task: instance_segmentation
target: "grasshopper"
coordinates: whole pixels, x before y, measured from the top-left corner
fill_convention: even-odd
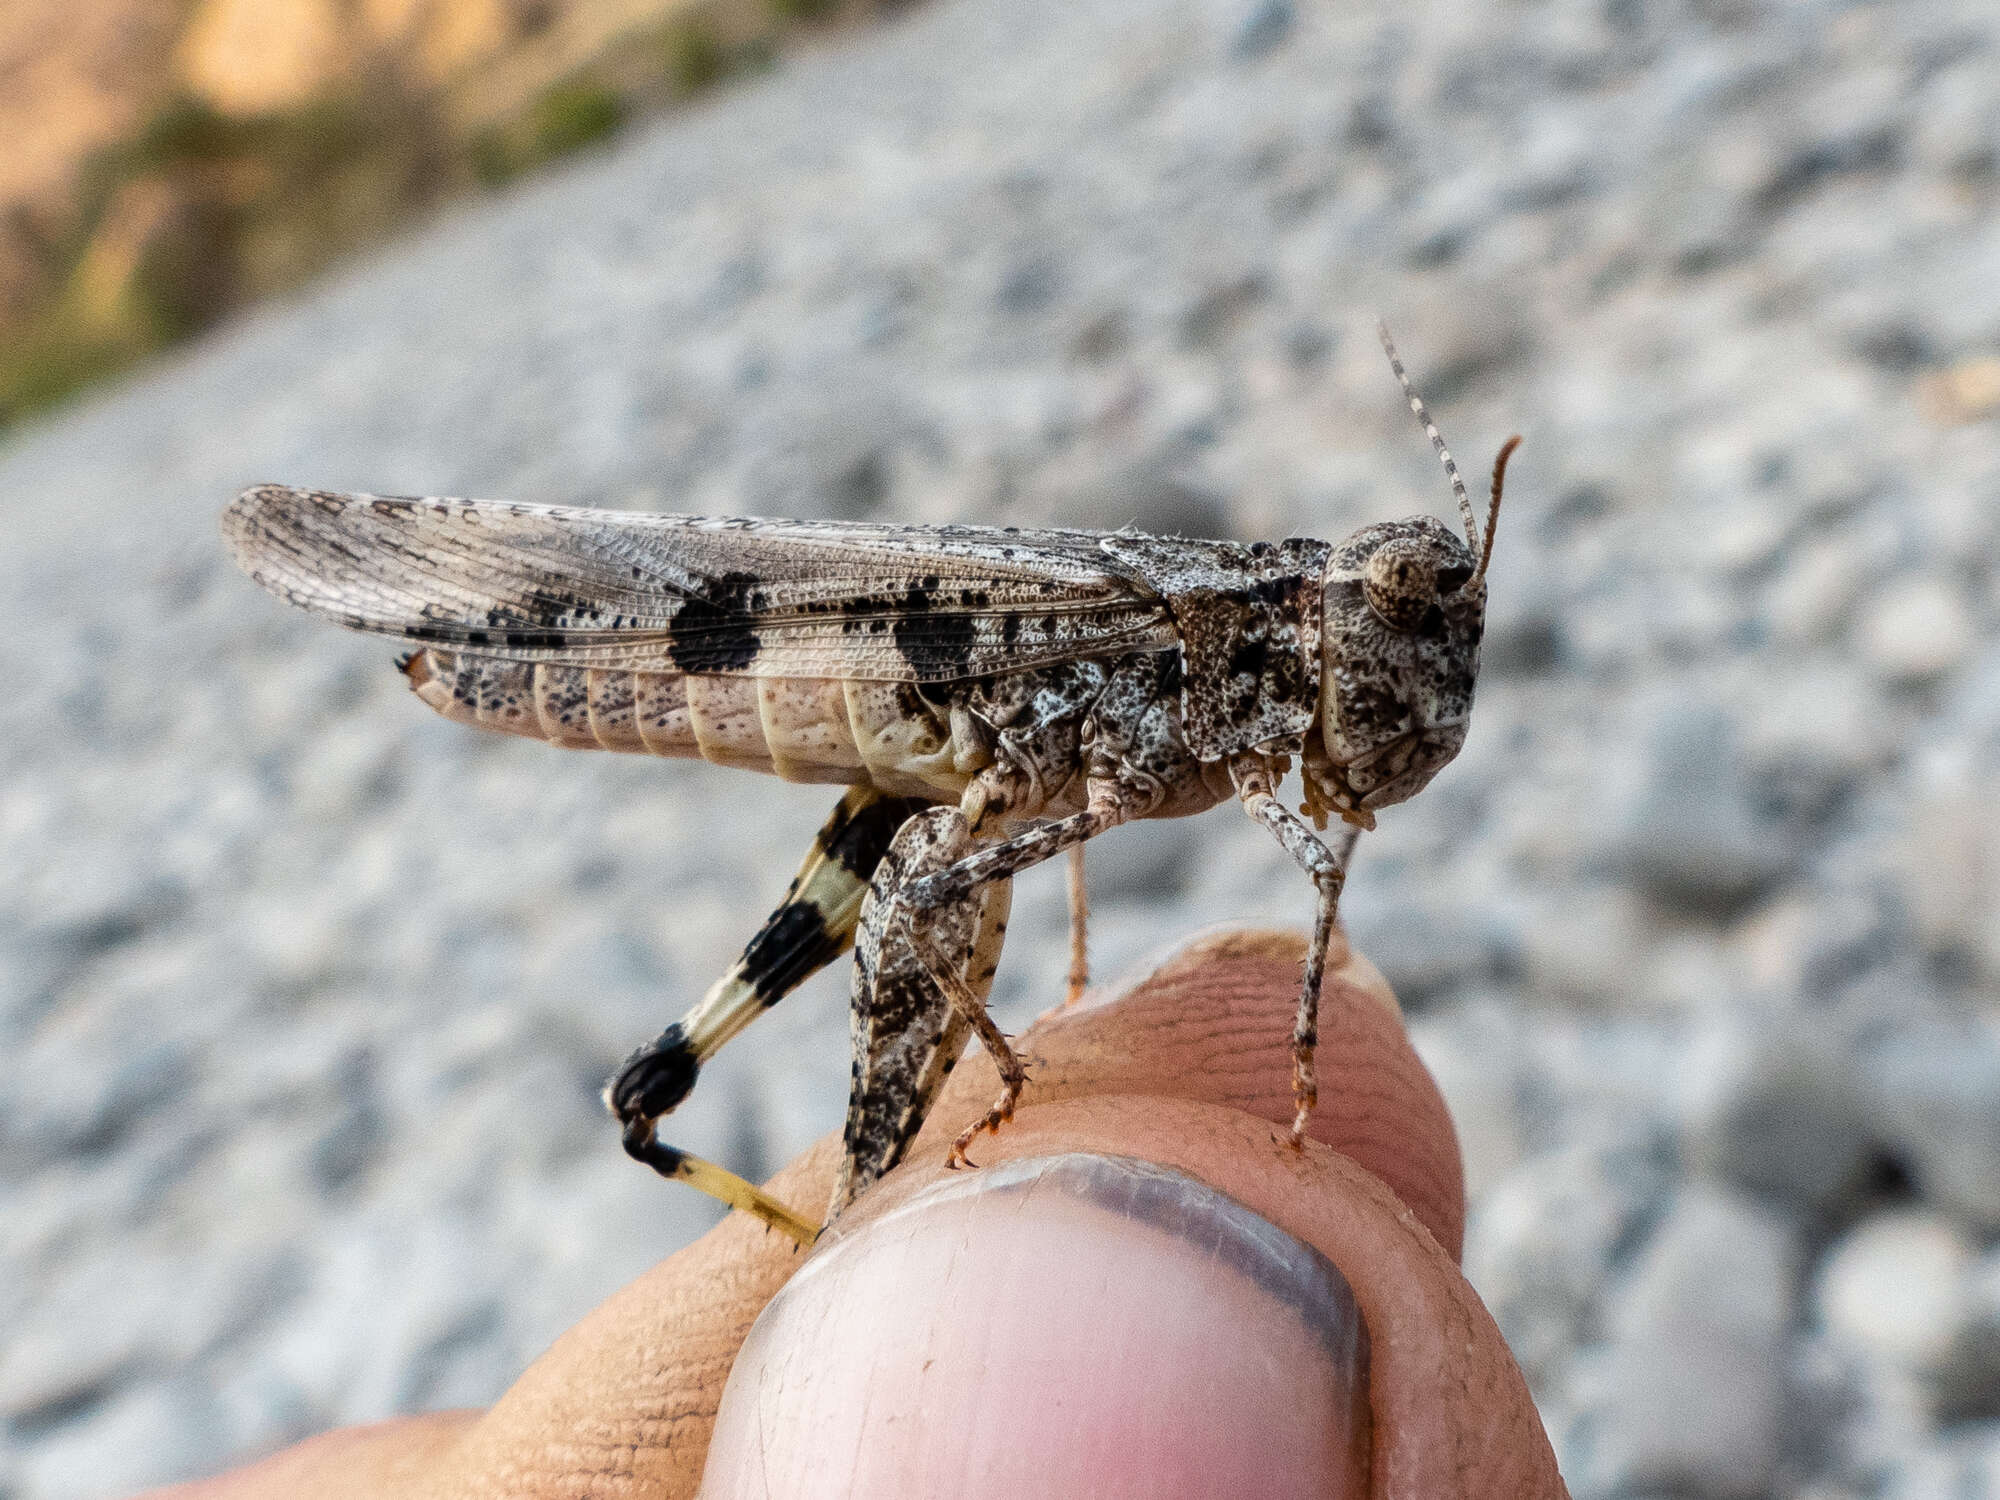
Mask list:
[[[1292,1032],[1296,1144],[1314,1107],[1318,998],[1351,849],[1378,810],[1417,793],[1463,745],[1473,696],[1494,532],[1512,439],[1498,453],[1483,533],[1464,482],[1382,328],[1393,373],[1446,470],[1464,524],[1464,540],[1430,515],[1369,525],[1337,545],[1307,538],[1245,544],[1118,532],[713,518],[252,487],[226,510],[223,530],[237,563],[271,593],[342,625],[416,643],[399,664],[419,698],[447,718],[562,745],[685,757],[848,787],[781,902],[730,969],[687,1014],[628,1058],[604,1091],[630,1155],[808,1242],[818,1228],[741,1177],[659,1141],[657,1123],[691,1093],[702,1065],[749,1022],[851,946],[858,948],[852,992],[853,1076],[843,1161],[827,1219],[899,1161],[969,1035],[976,1032],[1003,1078],[994,1106],[954,1141],[950,1163],[1011,1116],[1026,1070],[984,1008],[1005,929],[1011,876],[1065,851],[1071,852],[1072,998],[1084,981],[1081,845],[1130,819],[1190,816],[1232,799],[1270,831],[1316,885],[1318,903]],[[1304,787],[1297,814],[1277,794],[1296,761]]]

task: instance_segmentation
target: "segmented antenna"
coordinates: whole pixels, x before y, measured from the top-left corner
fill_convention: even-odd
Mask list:
[[[1495,460],[1492,478],[1491,497],[1484,539],[1478,564],[1467,585],[1469,587],[1483,579],[1490,559],[1501,501],[1505,470],[1512,454],[1522,441],[1520,434],[1515,434],[1504,443]]]
[[[1468,492],[1455,463],[1421,399],[1413,388],[1401,362],[1385,321],[1378,324],[1378,333],[1395,375],[1413,413],[1422,425],[1446,471],[1459,505],[1470,549],[1476,552],[1483,549]],[[1490,538],[1485,549],[1490,551]]]

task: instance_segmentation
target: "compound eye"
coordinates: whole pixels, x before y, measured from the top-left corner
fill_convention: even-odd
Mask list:
[[[1413,542],[1399,539],[1385,542],[1371,555],[1364,570],[1363,590],[1370,608],[1389,626],[1405,633],[1418,632],[1435,609],[1439,594],[1439,571],[1429,548]]]

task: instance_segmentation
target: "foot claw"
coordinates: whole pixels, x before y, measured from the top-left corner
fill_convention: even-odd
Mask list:
[[[990,1133],[996,1134],[1000,1126],[1013,1118],[1013,1108],[1011,1102],[1007,1106],[994,1108],[981,1120],[961,1134],[954,1143],[947,1156],[946,1165],[951,1168],[966,1167],[976,1167],[967,1154],[970,1146],[980,1135]]]

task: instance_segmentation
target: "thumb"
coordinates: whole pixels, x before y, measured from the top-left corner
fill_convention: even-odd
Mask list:
[[[739,1355],[721,1402],[701,1494],[719,1500],[774,1497],[1095,1496],[1563,1495],[1551,1455],[1518,1370],[1449,1256],[1379,1178],[1317,1142],[1294,1151],[1281,1125],[1203,1101],[1101,1095],[1031,1108],[983,1152],[983,1171],[954,1175],[933,1161],[908,1169],[865,1198],[760,1317]]]

